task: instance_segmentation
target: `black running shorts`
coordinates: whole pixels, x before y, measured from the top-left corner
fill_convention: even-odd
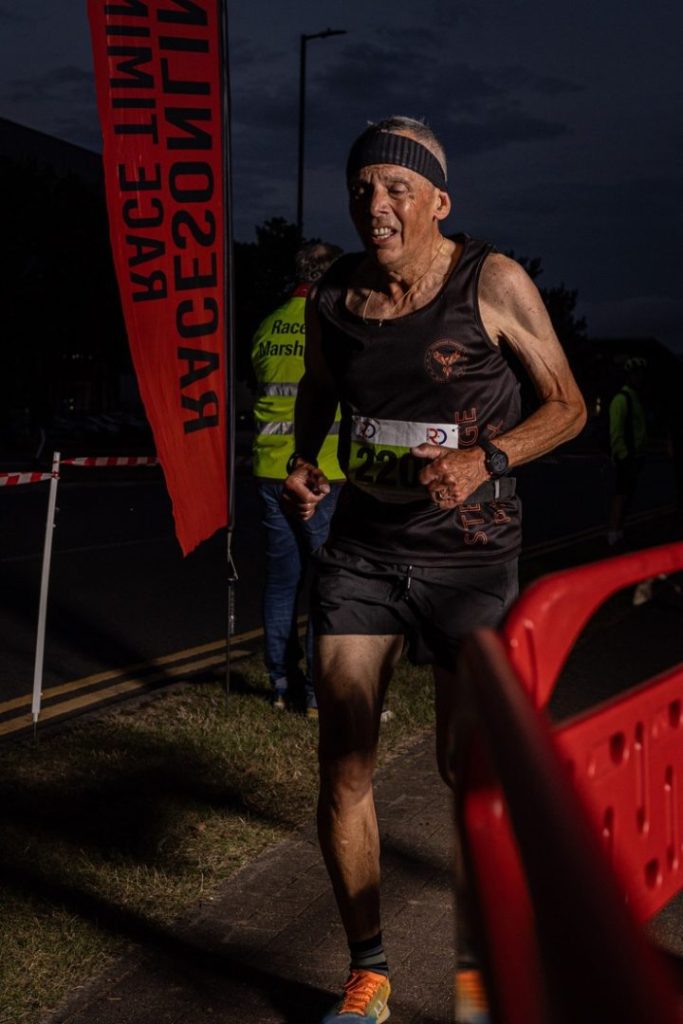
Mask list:
[[[403,635],[406,639],[408,656],[414,664],[435,664],[452,671],[460,638],[472,630],[484,626],[497,628],[518,593],[517,558],[495,566],[457,567],[416,567],[372,561],[324,546],[314,554],[315,574],[311,605],[315,635]]]

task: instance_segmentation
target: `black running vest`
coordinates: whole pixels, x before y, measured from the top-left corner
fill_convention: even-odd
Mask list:
[[[450,448],[475,446],[480,436],[492,439],[514,427],[520,420],[519,382],[499,349],[486,335],[478,310],[477,289],[482,263],[492,247],[462,234],[455,239],[464,246],[459,262],[439,293],[426,306],[400,317],[383,321],[365,319],[350,312],[345,305],[347,286],[364,254],[351,254],[336,261],[319,286],[317,304],[320,319],[323,355],[339,390],[342,412],[339,459],[347,478],[331,527],[330,544],[342,550],[394,563],[421,565],[464,566],[508,561],[520,551],[521,511],[518,497],[480,502],[467,502],[453,510],[441,510],[431,501],[417,477],[425,462],[410,455],[408,448],[424,441]]]

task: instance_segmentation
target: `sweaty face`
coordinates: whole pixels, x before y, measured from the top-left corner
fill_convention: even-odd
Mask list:
[[[365,248],[383,265],[389,268],[398,267],[419,256],[434,238],[440,193],[426,178],[404,167],[393,165],[371,165],[361,169],[349,182],[351,216]]]

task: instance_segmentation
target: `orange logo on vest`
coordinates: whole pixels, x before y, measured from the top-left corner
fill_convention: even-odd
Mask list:
[[[465,365],[467,358],[461,346],[453,340],[443,339],[433,343],[426,351],[424,362],[425,368],[430,377],[438,383],[445,383],[462,376],[465,372]]]

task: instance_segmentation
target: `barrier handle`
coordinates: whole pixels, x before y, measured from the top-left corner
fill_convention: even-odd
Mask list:
[[[60,452],[54,452],[53,456],[46,521],[46,529],[44,542],[36,646],[34,669],[32,707],[32,717],[34,728],[37,724],[41,706],[43,674],[47,605],[56,502],[57,490],[59,478]]]

